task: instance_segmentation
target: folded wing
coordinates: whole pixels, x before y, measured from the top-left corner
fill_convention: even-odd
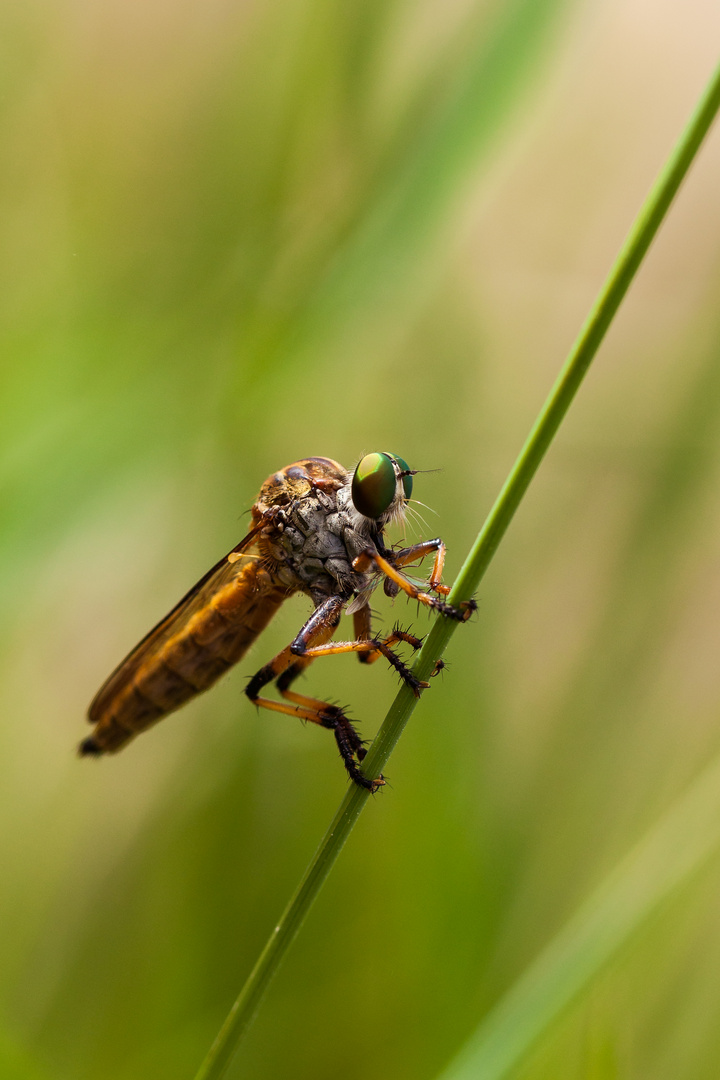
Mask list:
[[[134,736],[208,688],[240,659],[292,590],[278,585],[260,555],[257,527],[200,580],[173,609],[128,655],[105,682],[90,705],[88,718],[96,730],[80,744],[80,753],[94,755],[117,751]]]

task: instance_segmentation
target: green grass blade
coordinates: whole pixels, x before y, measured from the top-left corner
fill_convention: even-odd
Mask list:
[[[564,0],[509,0],[491,19],[483,9],[463,22],[462,40],[445,66],[451,74],[437,86],[432,103],[426,106],[421,122],[403,125],[369,180],[367,192],[359,198],[335,250],[319,272],[294,297],[288,322],[280,327],[271,311],[269,326],[262,311],[247,354],[267,374],[268,365],[302,364],[302,356],[312,356],[314,364],[323,352],[335,363],[339,343],[368,333],[368,327],[382,325],[384,317],[423,293],[422,285],[438,271],[438,249],[452,234],[451,223],[464,203],[480,162],[505,124],[542,54],[564,5]],[[245,366],[242,372],[243,395],[247,392]]]
[[[470,1040],[437,1080],[498,1080],[507,1077],[560,1015],[611,960],[618,950],[675,889],[688,879],[720,845],[720,758],[716,758],[684,795],[592,895],[504,997],[485,1018]]]
[[[650,192],[534,426],[453,587],[449,600],[456,603],[473,595],[530,482],[552,440],[668,208],[720,106],[720,69],[719,65],[667,163]],[[218,1080],[223,1076],[275,972],[334,863],[367,800],[367,793],[355,787],[348,792],[297,890],[280,919],[199,1072],[195,1080]],[[398,693],[364,763],[365,773],[372,776],[382,771],[417,702],[406,685]],[[422,679],[429,676],[458,623],[437,619],[416,661],[414,672]]]
[[[354,785],[344,799],[303,878],[272,933],[197,1075],[195,1080],[217,1080],[224,1075],[239,1043],[251,1022],[263,995],[347,839],[368,798],[367,792]]]
[[[351,311],[355,320],[395,302],[398,293],[407,292],[407,281],[428,269],[427,249],[451,215],[457,215],[458,196],[465,192],[479,160],[505,122],[541,52],[556,17],[565,5],[559,0],[513,0],[499,9],[494,24],[484,18],[479,26],[471,19],[463,32],[469,43],[457,73],[418,130],[392,156],[392,163],[382,173],[347,240],[314,294],[307,298],[302,322],[318,331],[339,320],[346,322]]]
[[[647,197],[591,310],[505,484],[502,489],[458,577],[454,592],[458,597],[470,595],[477,587],[502,537],[573,399],[605,334],[613,319],[648,249],[720,106],[720,64],[713,74],[684,131]]]
[[[648,195],[535,423],[453,586],[449,601],[457,605],[475,592],[538,467],[559,427],[622,300],[720,106],[720,64],[716,70],[678,142]],[[364,767],[369,776],[382,770],[414,707],[415,700],[408,688],[402,687],[372,746]],[[413,669],[420,679],[428,679],[457,626],[453,621],[439,619],[434,623]]]

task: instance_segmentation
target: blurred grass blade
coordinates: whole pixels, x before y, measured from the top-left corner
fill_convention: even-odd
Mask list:
[[[337,337],[353,340],[359,329],[366,335],[369,326],[382,323],[384,312],[393,314],[417,292],[422,278],[437,274],[442,262],[437,256],[438,237],[460,213],[480,160],[503,128],[545,46],[564,0],[513,0],[500,6],[492,21],[483,7],[466,19],[457,44],[444,67],[451,73],[424,110],[421,123],[405,123],[355,208],[343,239],[327,264],[296,296],[286,335],[256,328],[255,358],[265,372],[268,362],[300,362],[297,355],[310,351],[316,364],[320,350],[331,341],[328,357],[333,363],[338,348]],[[270,333],[269,352],[263,333]],[[270,312],[273,328],[277,314]]]
[[[649,194],[533,428],[460,573],[449,598],[455,604],[471,596],[482,577],[523,496],[572,401],[593,358],[631,282],[720,105],[720,70],[718,66],[685,130]],[[266,945],[195,1079],[216,1080],[223,1076],[275,972],[334,863],[367,800],[367,793],[356,787],[348,792],[297,890]],[[365,775],[374,776],[383,770],[417,702],[407,685],[401,688],[364,762]],[[431,673],[458,624],[450,619],[436,619],[412,669],[421,680]],[[676,874],[683,876],[682,854],[675,862]],[[680,815],[684,823],[695,812],[692,808]],[[613,903],[624,891],[620,889],[609,894]],[[656,850],[656,842],[651,843],[651,856],[643,856],[643,866]],[[631,910],[644,911],[648,906],[640,904]],[[677,834],[670,826],[671,838]]]
[[[383,171],[365,210],[325,280],[320,284],[308,317],[326,325],[330,316],[336,317],[339,301],[345,296],[348,306],[387,303],[388,284],[397,289],[419,265],[416,261],[436,231],[445,224],[449,215],[457,213],[458,195],[466,190],[479,158],[502,127],[547,38],[554,17],[564,5],[560,0],[513,0],[499,8],[494,24],[471,18],[463,34],[468,44],[456,68],[456,75],[421,126],[393,156],[392,166]],[[391,262],[393,275],[386,275]]]
[[[31,1057],[26,1050],[5,1031],[0,1029],[0,1077],[10,1080],[47,1080],[47,1074]]]
[[[487,1016],[465,1047],[437,1080],[497,1080],[508,1076],[569,1006],[658,907],[720,847],[720,758],[716,758],[686,793],[615,870]]]

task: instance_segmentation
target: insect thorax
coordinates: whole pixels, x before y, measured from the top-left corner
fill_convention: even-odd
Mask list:
[[[355,573],[352,568],[352,561],[378,538],[372,522],[358,514],[351,503],[349,483],[345,483],[336,491],[310,490],[302,496],[289,501],[278,518],[263,534],[263,546],[273,563],[273,575],[284,586],[309,592],[317,602],[325,596],[341,594],[349,598],[368,589],[372,580],[371,575]]]

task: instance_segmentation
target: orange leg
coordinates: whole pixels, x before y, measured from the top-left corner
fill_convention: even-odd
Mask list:
[[[314,659],[319,657],[353,652],[368,655],[367,663],[373,662],[382,654],[398,672],[403,680],[409,685],[417,697],[420,697],[419,690],[429,688],[429,683],[418,680],[392,649],[392,645],[402,642],[409,644],[416,650],[422,644],[422,640],[397,628],[385,640],[373,639],[369,640],[316,645],[306,649],[302,654],[303,658]]]
[[[393,554],[392,564],[397,568],[406,566],[417,559],[421,559],[434,551],[435,557],[432,570],[427,588],[446,596],[450,591],[449,587],[441,584],[442,574],[446,553],[446,546],[440,538],[436,538],[416,544]]]
[[[389,647],[402,642],[411,646],[413,650],[419,649],[422,644],[423,639],[401,630],[400,626],[396,626],[390,636],[383,641],[383,645]],[[382,650],[375,639],[372,639],[373,649],[366,652],[358,652],[358,659],[362,662],[368,664],[374,663],[384,654]]]
[[[385,784],[382,776],[372,779],[367,778],[358,767],[367,753],[358,734],[343,710],[337,706],[290,691],[290,685],[312,661],[314,657],[306,654],[316,645],[322,646],[328,642],[337,628],[345,601],[340,597],[331,597],[317,608],[294,641],[253,676],[246,689],[246,694],[257,705],[282,714],[294,716],[332,730],[345,768],[353,781],[373,793]],[[260,689],[273,680],[277,680],[277,687],[286,700],[282,702],[259,696]]]
[[[386,576],[386,578],[412,598],[438,611],[442,614],[460,621],[466,621],[476,609],[475,600],[463,601],[461,608],[457,608],[420,589],[400,573],[397,568],[373,548],[368,548],[354,560],[353,567],[357,572],[364,573],[373,565]]]
[[[353,615],[354,635],[356,641],[362,641],[369,640],[373,637],[371,618],[371,610],[368,604],[364,603]],[[375,658],[375,654],[371,653],[358,653],[358,660],[364,664],[372,663]]]
[[[369,606],[365,605],[354,613],[354,622],[355,642],[374,641],[371,623],[371,614]],[[401,642],[407,643],[416,651],[421,645],[423,640],[403,631],[397,624],[391,636],[385,640],[384,645],[389,646]],[[383,653],[376,646],[373,650],[357,651],[358,659],[364,664],[373,664]]]

